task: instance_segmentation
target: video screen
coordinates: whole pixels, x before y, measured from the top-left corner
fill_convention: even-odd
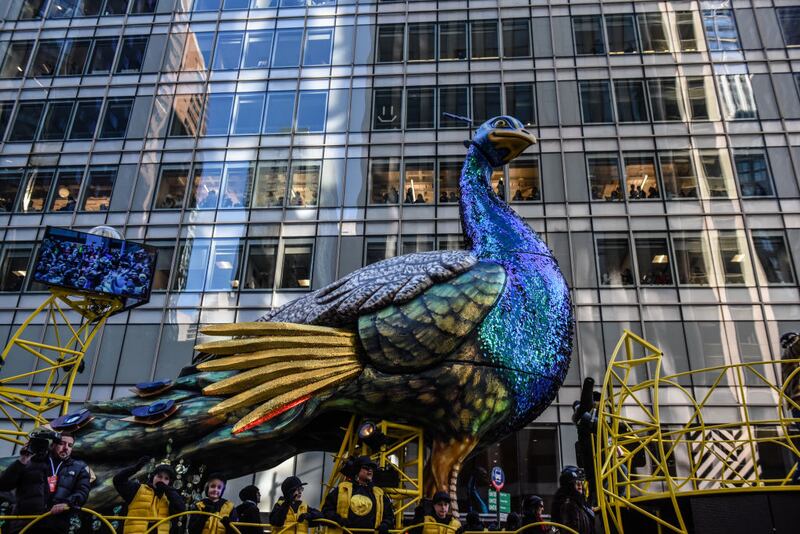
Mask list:
[[[83,291],[143,300],[149,299],[156,259],[156,248],[129,241],[115,239],[67,229],[48,227],[45,234],[34,268],[33,278],[37,282],[45,284]]]

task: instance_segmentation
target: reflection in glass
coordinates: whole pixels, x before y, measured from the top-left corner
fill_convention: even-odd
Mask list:
[[[81,209],[84,211],[108,211],[117,171],[116,167],[102,168],[93,167],[89,170],[87,183],[84,191],[84,195]]]
[[[222,197],[220,207],[230,209],[236,209],[243,208],[249,205],[249,199],[250,187],[253,180],[254,172],[254,165],[249,162],[238,162],[225,164],[225,182],[224,193]]]
[[[673,237],[673,246],[677,266],[679,283],[683,285],[709,285],[709,271],[708,267],[710,262],[707,248],[705,243],[705,239],[699,236],[677,237]]]
[[[639,32],[641,39],[642,52],[646,53],[661,52],[669,52],[669,44],[664,25],[662,13],[657,12],[651,13],[641,13],[637,15]]]
[[[274,32],[271,30],[255,30],[246,32],[245,45],[245,49],[242,68],[246,69],[267,68],[269,65],[272,46],[272,41]]]
[[[218,240],[213,240],[213,253],[209,267],[208,280],[206,286],[206,291],[229,291],[237,289],[239,285],[239,270],[242,247],[238,240]]]
[[[399,163],[399,159],[395,158],[385,160],[373,160],[370,169],[370,203],[375,204],[397,204],[399,201],[400,174]]]
[[[442,60],[453,60],[466,59],[467,55],[467,48],[466,25],[464,22],[454,21],[452,22],[442,22],[439,26],[439,58]]]
[[[290,206],[315,206],[317,202],[318,189],[320,173],[320,166],[319,162],[294,161],[291,166],[290,187]]]
[[[18,16],[19,20],[38,19],[43,17],[47,3],[47,0],[24,0]]]
[[[709,115],[708,104],[706,96],[706,82],[704,77],[689,77],[686,79],[687,85],[687,90],[689,102],[689,112],[692,120],[698,120],[709,119]]]
[[[697,182],[691,158],[689,152],[672,152],[659,155],[663,183],[666,193],[666,198],[670,199],[681,198],[696,198],[698,195]]]
[[[782,7],[777,9],[778,18],[780,23],[783,35],[784,41],[787,47],[796,46],[800,46],[800,6],[792,6],[790,7]]]
[[[68,75],[79,75],[83,73],[87,60],[92,41],[91,39],[72,39],[66,41],[64,55],[59,68],[59,75],[65,76]]]
[[[116,98],[107,100],[106,109],[100,135],[100,139],[116,139],[123,138],[126,132],[134,100],[133,98]]]
[[[309,244],[295,244],[287,241],[284,246],[283,257],[282,272],[280,288],[288,288],[309,289],[311,285],[311,266],[313,245]]]
[[[234,114],[232,135],[246,135],[259,134],[260,128],[265,96],[263,93],[245,93],[236,95],[234,106]]]
[[[32,250],[32,245],[9,244],[5,244],[0,251],[0,291],[7,292],[15,292],[23,288],[25,278],[27,274],[28,265]]]
[[[436,27],[434,23],[412,23],[408,25],[408,61],[426,61],[435,59],[435,52],[436,40],[435,35]]]
[[[133,37],[125,37],[122,41],[120,56],[116,70],[117,73],[133,73],[140,72],[144,61],[145,52],[147,45],[148,37],[144,36],[135,36]]]
[[[211,65],[212,48],[214,39],[214,32],[189,32],[186,36],[184,52],[181,66],[181,70],[186,71],[206,71],[210,69]]]
[[[192,209],[216,209],[218,202],[222,176],[222,163],[196,163],[194,168],[192,185],[190,191],[190,196],[187,208]]]
[[[666,238],[662,237],[635,237],[636,254],[640,285],[673,285],[672,274],[669,258],[670,258]]]
[[[95,39],[89,63],[88,74],[103,74],[111,72],[118,42],[118,38]]]
[[[329,65],[331,61],[332,33],[332,29],[309,29],[307,32],[305,49],[302,63],[306,66],[325,65]],[[400,46],[402,56],[402,45],[401,48]]]
[[[631,262],[629,242],[627,237],[597,237],[598,266],[600,273],[600,280],[601,285],[626,286],[634,284],[634,279]]]
[[[168,166],[166,165],[161,167],[161,173],[155,206],[158,209],[178,209],[182,207],[185,195],[185,191],[187,186],[189,168],[185,166]]]
[[[621,188],[618,157],[614,156],[590,156],[587,157],[591,195],[591,200],[598,200],[619,201],[623,199],[623,195]]]
[[[327,91],[300,91],[299,96],[296,125],[296,132],[300,133],[315,132],[323,132],[325,129],[325,123],[327,108]]]
[[[220,32],[218,35],[214,55],[213,66],[213,70],[235,70],[239,68],[241,53],[243,48],[244,36],[244,32]]]
[[[784,236],[781,232],[769,231],[753,231],[753,245],[758,259],[757,266],[760,280],[769,284],[793,284],[795,279]]]
[[[248,252],[244,278],[245,278],[245,289],[272,289],[274,285],[276,264],[277,264],[277,243],[266,240],[259,240],[254,242],[250,242],[248,246]]]
[[[573,30],[576,49],[576,54],[581,55],[593,55],[605,53],[602,30],[601,19],[600,15],[592,15],[588,16],[578,16],[572,17]]]
[[[530,25],[528,19],[514,19],[510,20],[503,20],[502,26],[503,28],[503,56],[507,58],[520,57],[528,57],[531,55],[530,46],[531,42],[530,33]]]
[[[608,81],[581,81],[579,84],[583,122],[588,124],[591,123],[608,123],[613,122],[613,116],[611,106],[611,95]]]
[[[656,199],[660,197],[657,175],[656,170],[655,158],[653,154],[624,154],[626,184],[628,188],[627,193],[628,200]]]
[[[210,256],[210,249],[211,241],[208,239],[190,239],[182,241],[179,247],[176,274],[173,285],[173,290],[178,291],[202,291],[204,287],[206,269],[209,264]]]
[[[396,256],[397,240],[397,236],[382,236],[378,237],[367,237],[365,247],[365,266]]]
[[[102,104],[102,99],[93,99],[91,100],[82,100],[78,101],[71,128],[69,135],[69,140],[75,140],[92,139],[96,130]]]
[[[287,181],[287,164],[284,162],[260,162],[256,174],[256,181],[254,190],[253,203],[253,208],[259,208],[280,207],[284,205],[284,200]]]
[[[403,236],[401,243],[401,255],[404,255],[413,253],[428,252],[434,250],[434,241],[432,237],[428,235],[419,235],[417,236]]]
[[[437,250],[462,250],[466,249],[466,244],[463,237],[459,234],[453,235],[439,235],[437,238]]]
[[[739,231],[720,231],[718,234],[718,248],[723,269],[724,281],[726,285],[739,285],[743,284],[752,285],[753,279],[747,252],[746,242],[743,233]]]
[[[648,122],[649,118],[648,113],[644,89],[644,85],[642,80],[615,80],[614,84],[616,96],[616,102],[617,116],[620,123],[641,122]]]
[[[733,11],[729,9],[711,9],[702,11],[703,24],[705,31],[708,49],[712,51],[729,50],[737,50],[740,48],[737,29],[733,15]]]
[[[216,11],[220,9],[221,4],[221,0],[195,0],[193,6],[193,11]]]
[[[517,118],[524,124],[536,125],[534,84],[530,83],[514,83],[512,84],[506,84],[505,90],[506,96],[506,114],[510,115]]]
[[[74,102],[70,101],[65,102],[61,101],[49,102],[39,137],[39,139],[48,141],[64,139],[72,113]]]
[[[756,106],[750,80],[750,74],[731,74],[717,76],[718,83],[723,116],[724,120],[747,119],[752,119],[756,118]]]
[[[264,133],[287,133],[291,132],[294,109],[295,92],[269,92],[267,97],[266,116],[264,124]]]
[[[730,198],[734,189],[732,186],[732,175],[729,158],[726,151],[714,150],[712,151],[706,150],[700,152],[700,168],[710,198]]]
[[[738,179],[742,197],[770,197],[774,195],[773,187],[765,154],[760,152],[756,153],[746,153],[738,152],[734,154],[734,158],[736,169],[736,174]]]
[[[37,130],[44,108],[44,102],[25,102],[18,105],[16,117],[9,136],[9,141],[32,141],[35,137]]]
[[[59,169],[50,206],[49,211],[64,212],[73,212],[76,208],[83,176],[83,169]]]
[[[378,88],[374,89],[373,124],[373,129],[401,129],[402,113],[402,104],[403,90],[400,86],[395,88]]]
[[[38,212],[42,212],[47,201],[50,188],[55,172],[53,169],[42,169],[34,168],[28,170],[24,189],[21,194],[21,201],[18,210],[25,213]]]
[[[404,182],[405,192],[403,202],[405,204],[432,204],[435,199],[434,194],[434,184],[435,166],[433,160],[411,159],[405,160],[404,171]],[[440,202],[446,202],[446,194],[440,191]],[[441,195],[445,195],[444,200]]]
[[[680,47],[681,51],[697,51],[697,43],[695,29],[694,13],[691,11],[679,11],[675,13],[677,30],[680,43]]]
[[[472,21],[470,25],[472,46],[471,55],[472,59],[487,58],[499,57],[499,47],[497,21],[490,20]]]
[[[461,169],[464,162],[455,161],[439,160],[439,203],[457,203],[460,198],[460,193],[459,184]]]
[[[148,245],[153,246],[157,248],[157,255],[155,268],[153,278],[152,290],[165,290],[169,287],[169,283],[172,261],[174,256],[175,248],[174,242],[148,242]]]
[[[650,100],[653,117],[653,121],[679,121],[684,119],[679,98],[680,91],[677,78],[665,78],[661,79],[648,80],[648,88],[650,95]]]
[[[303,30],[299,29],[285,29],[277,31],[275,51],[272,67],[295,67],[299,65],[300,61],[301,45]]]
[[[403,61],[405,24],[385,24],[378,26],[377,47],[377,61],[378,63],[397,62]]]
[[[2,68],[0,68],[0,78],[21,78],[24,74],[33,45],[33,41],[16,41],[10,43],[8,46]]]
[[[407,104],[406,109],[406,129],[429,129],[435,127],[435,89],[432,87],[408,87],[406,91]]]
[[[468,97],[468,87],[449,86],[439,87],[440,111],[462,116],[469,116]],[[440,128],[463,128],[468,127],[464,122],[440,115]]]
[[[0,213],[4,213],[11,212],[14,208],[17,196],[21,183],[23,174],[23,170],[0,170]]]
[[[519,159],[512,161],[508,168],[509,176],[509,184],[512,195],[511,202],[532,201],[537,201],[541,200],[540,187],[540,178],[538,160]]]
[[[169,136],[174,137],[194,137],[198,132],[200,120],[202,116],[202,107],[204,98],[202,94],[180,94],[175,96],[173,103]]]
[[[615,54],[636,53],[638,50],[634,17],[632,14],[610,14],[605,16],[606,33],[608,42],[609,54]]]
[[[30,69],[30,75],[37,77],[46,77],[53,76],[56,71],[58,60],[60,56],[63,44],[63,41],[60,40],[56,41],[40,41]]]

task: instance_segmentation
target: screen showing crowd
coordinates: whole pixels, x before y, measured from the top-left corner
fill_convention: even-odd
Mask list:
[[[148,298],[152,284],[156,253],[154,248],[137,243],[59,228],[47,228],[34,269],[34,280],[44,284],[97,293],[141,299]]]

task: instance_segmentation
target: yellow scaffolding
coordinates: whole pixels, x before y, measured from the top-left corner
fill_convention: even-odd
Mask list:
[[[385,421],[376,422],[376,428],[385,438],[380,446],[374,450],[358,438],[358,429],[361,424],[356,417],[352,415],[339,450],[334,459],[334,467],[327,483],[322,490],[321,505],[330,491],[346,478],[340,472],[347,459],[354,456],[369,455],[382,469],[387,468],[398,476],[399,481],[397,487],[384,487],[385,494],[392,500],[395,517],[395,523],[398,528],[402,525],[403,512],[411,510],[422,501],[423,495],[424,437],[422,428]]]
[[[85,353],[95,336],[109,316],[124,308],[124,300],[118,297],[85,294],[58,288],[50,288],[51,294],[35,311],[31,313],[10,339],[0,356],[0,363],[4,368],[14,348],[33,357],[28,371],[0,377],[0,411],[10,424],[9,428],[0,429],[0,439],[22,445],[30,429],[24,430],[24,424],[33,422],[33,428],[49,423],[46,413],[56,411],[60,416],[67,413],[75,378],[81,367]],[[44,329],[52,328],[55,343],[47,343],[27,336],[30,325],[43,324]],[[24,357],[20,353],[14,359]],[[42,315],[42,321],[36,321]]]
[[[671,374],[664,374],[661,350],[627,329],[616,346],[605,374],[598,411],[598,428],[594,448],[597,498],[606,531],[625,534],[623,513],[640,513],[658,525],[660,531],[686,533],[688,529],[677,499],[682,496],[765,491],[800,491],[800,487],[790,485],[793,469],[781,477],[765,478],[759,463],[760,450],[766,446],[785,451],[797,461],[800,454],[793,440],[800,436],[795,426],[800,420],[785,414],[785,406],[800,409],[786,394],[786,387],[798,369],[782,384],[773,361],[759,361],[726,365]],[[656,501],[666,504],[667,514],[656,514],[646,506]],[[799,360],[782,360],[790,364]]]

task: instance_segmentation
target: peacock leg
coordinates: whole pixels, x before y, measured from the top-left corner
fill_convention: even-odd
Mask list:
[[[424,495],[431,498],[436,491],[445,491],[451,494],[453,511],[457,512],[456,490],[458,477],[462,464],[475,447],[478,439],[474,437],[465,438],[453,438],[448,441],[433,440],[430,457],[426,466],[424,481]]]

